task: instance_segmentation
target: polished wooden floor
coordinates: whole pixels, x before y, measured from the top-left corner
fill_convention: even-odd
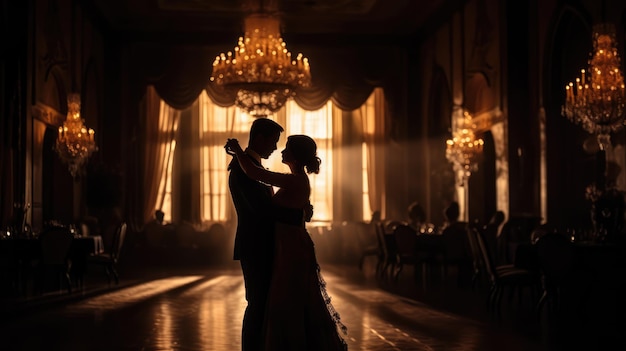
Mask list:
[[[120,287],[99,289],[96,293],[74,292],[72,297],[21,310],[15,309],[4,315],[0,329],[0,349],[5,351],[22,350],[94,350],[119,351],[132,350],[153,351],[162,350],[217,351],[240,350],[240,329],[245,304],[243,282],[238,265],[229,265],[218,267],[200,267],[155,273],[147,270],[124,279]],[[605,349],[597,340],[590,344],[572,334],[569,342],[553,337],[541,321],[534,320],[532,313],[506,312],[496,320],[486,313],[481,294],[468,289],[434,284],[427,288],[413,281],[411,272],[407,271],[395,282],[382,284],[373,277],[372,264],[366,264],[365,271],[343,266],[322,265],[322,270],[334,305],[348,329],[346,338],[350,350],[410,350],[507,351],[548,350]],[[95,278],[85,284],[97,285]]]

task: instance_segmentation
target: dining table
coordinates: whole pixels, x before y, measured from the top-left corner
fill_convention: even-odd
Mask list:
[[[580,240],[570,242],[575,250],[577,266],[595,270],[604,270],[609,269],[612,262],[624,254],[625,247],[617,243],[596,241],[592,240]],[[518,268],[533,270],[540,270],[539,257],[536,243],[517,243],[514,248],[514,256],[513,264]]]
[[[560,289],[561,293],[569,295],[573,302],[571,306],[583,311],[610,310],[616,309],[622,302],[622,297],[626,290],[623,283],[623,277],[626,272],[626,247],[623,243],[615,242],[606,242],[595,240],[573,240],[571,243],[574,253],[571,284]],[[524,243],[517,245],[515,252],[514,266],[518,268],[533,270],[542,275],[542,270],[537,245],[532,243]]]
[[[32,284],[33,272],[41,255],[42,244],[38,237],[37,233],[28,233],[28,235],[3,235],[0,239],[0,296],[13,295],[23,295],[29,293],[29,288]],[[72,264],[70,273],[74,282],[79,286],[82,284],[86,268],[87,258],[91,255],[99,254],[104,252],[104,246],[102,236],[98,235],[93,235],[85,236],[76,234],[73,238],[68,257]]]

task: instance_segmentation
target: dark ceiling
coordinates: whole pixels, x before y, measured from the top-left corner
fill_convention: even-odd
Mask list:
[[[91,0],[93,9],[109,28],[127,35],[145,39],[161,37],[196,39],[209,37],[212,39],[224,37],[231,41],[242,32],[242,20],[247,14],[263,11],[277,14],[281,17],[283,34],[287,37],[334,38],[357,37],[385,38],[396,37],[415,37],[429,30],[461,4],[462,0],[131,0]]]

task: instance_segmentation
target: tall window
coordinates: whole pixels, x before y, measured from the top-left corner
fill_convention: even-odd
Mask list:
[[[332,102],[328,101],[321,109],[314,111],[307,111],[298,106],[292,99],[286,105],[285,109],[286,115],[283,127],[285,128],[285,137],[281,137],[278,149],[279,151],[285,148],[287,136],[297,134],[304,134],[313,138],[318,146],[317,150],[318,156],[322,161],[319,174],[313,174],[309,175],[311,183],[311,202],[314,207],[314,213],[313,220],[318,221],[331,221],[333,212],[332,204],[333,186],[333,179],[332,156],[333,152],[332,137],[332,127],[333,109]],[[288,167],[281,163],[281,156],[279,152],[273,154],[268,161],[269,168],[275,170],[282,168],[285,172],[289,171]]]
[[[238,138],[243,148],[248,144],[249,130],[254,118],[235,107],[220,107],[214,104],[204,92],[199,99],[200,141],[201,146],[200,157],[201,215],[202,221],[224,221],[232,217],[229,211],[231,204],[228,186],[228,176],[227,165],[231,158],[224,152],[223,145],[227,138]],[[290,100],[282,112],[268,117],[280,123],[285,129],[277,146],[278,150],[263,162],[266,168],[279,172],[289,172],[288,167],[281,162],[281,150],[285,147],[287,136],[294,134],[305,134],[311,136],[318,144],[318,156],[322,161],[321,173],[310,175],[312,191],[311,200],[314,207],[314,219],[321,221],[332,221],[332,101],[317,111],[306,111]]]
[[[201,220],[212,222],[229,220],[230,196],[228,186],[228,174],[227,167],[232,157],[225,153],[223,146],[227,138],[237,138],[243,147],[248,143],[249,131],[253,118],[236,107],[221,107],[214,104],[204,91],[199,98],[199,112],[200,170],[200,196]]]
[[[362,165],[361,171],[362,177],[362,188],[363,214],[363,221],[367,221],[371,220],[372,211],[370,205],[368,180],[368,164],[367,160],[368,154],[367,143],[363,142],[362,145],[361,165]]]
[[[223,147],[227,138],[237,138],[244,149],[248,142],[249,130],[254,118],[236,107],[222,107],[215,105],[204,91],[199,98],[193,115],[197,116],[199,171],[199,191],[193,195],[198,196],[200,218],[202,222],[222,222],[232,220],[235,216],[228,188],[228,164],[232,157],[226,154]],[[264,160],[264,167],[279,172],[289,172],[288,167],[281,162],[281,152],[286,145],[287,136],[295,134],[305,134],[310,136],[316,141],[318,148],[318,156],[322,161],[319,174],[310,174],[312,192],[311,201],[314,207],[314,221],[332,221],[334,215],[342,216],[340,207],[333,209],[333,192],[340,196],[344,184],[337,184],[334,174],[341,171],[333,168],[333,156],[342,154],[342,146],[333,143],[334,136],[333,123],[343,116],[330,100],[321,109],[314,111],[307,111],[298,106],[294,101],[289,101],[283,109],[276,114],[268,117],[276,121],[284,127],[285,131],[282,135],[277,146],[278,150],[272,154],[268,160]],[[377,147],[369,144],[374,140],[371,136],[375,128],[373,121],[380,118],[380,109],[374,108],[376,98],[383,95],[374,93],[359,110],[357,119],[361,122],[363,140],[359,159],[362,188],[362,203],[362,220],[369,220],[371,216],[372,189],[373,180],[379,180],[375,169],[376,163],[372,161],[373,150]],[[163,187],[165,194],[162,206],[166,213],[171,213],[171,178],[172,160],[167,161],[167,175],[163,175]],[[349,182],[353,179],[349,173],[344,179]],[[382,191],[382,187],[377,187],[375,194]],[[172,149],[176,146],[173,142]]]

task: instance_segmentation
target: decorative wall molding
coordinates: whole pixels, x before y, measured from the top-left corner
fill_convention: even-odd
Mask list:
[[[472,120],[475,125],[475,133],[479,134],[483,132],[491,130],[493,126],[504,121],[503,115],[499,109],[496,108],[489,111],[484,112],[474,116]]]
[[[33,118],[38,120],[44,123],[49,126],[57,128],[62,125],[65,118],[65,116],[55,109],[41,102],[37,102],[36,104],[31,107],[31,111]]]

